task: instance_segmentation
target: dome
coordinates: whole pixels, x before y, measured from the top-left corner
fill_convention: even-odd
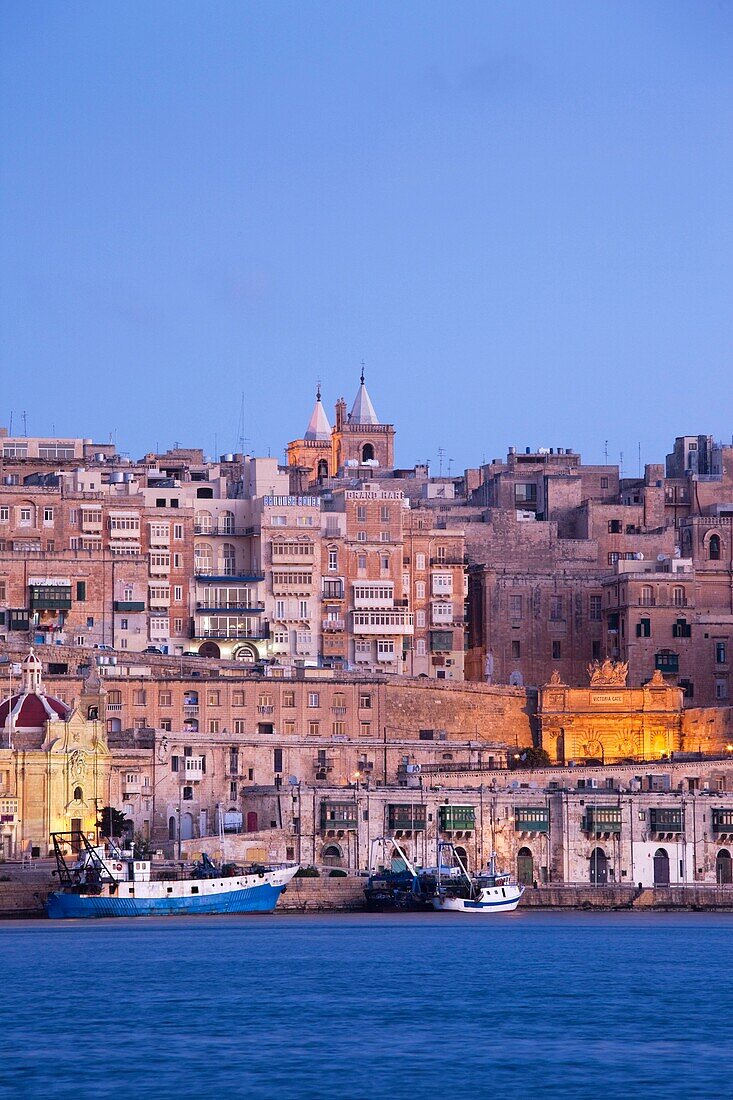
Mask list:
[[[66,719],[70,715],[71,708],[58,699],[43,693],[23,693],[14,695],[0,703],[0,728],[4,728],[9,724],[8,719],[11,710],[13,715],[12,721],[14,729],[20,731],[42,730],[48,720]]]

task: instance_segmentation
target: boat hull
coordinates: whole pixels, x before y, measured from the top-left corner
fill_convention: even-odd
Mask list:
[[[261,876],[249,876],[232,882],[231,886],[224,880],[188,880],[170,885],[163,882],[133,884],[121,883],[114,892],[107,889],[98,895],[71,891],[57,891],[50,894],[47,903],[47,915],[53,919],[71,919],[150,916],[267,913],[274,911],[281,894],[297,869],[293,867],[269,872]]]
[[[439,911],[490,914],[514,911],[517,907],[524,891],[522,887],[507,887],[504,894],[490,890],[481,891],[481,897],[476,899],[436,895],[432,900],[433,908]]]

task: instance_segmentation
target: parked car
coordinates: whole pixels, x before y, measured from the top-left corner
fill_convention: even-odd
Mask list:
[[[155,646],[147,646],[143,652],[153,654],[162,655],[162,650]]]
[[[113,651],[114,647],[112,645],[100,643],[95,643],[93,647],[95,649],[105,651]]]

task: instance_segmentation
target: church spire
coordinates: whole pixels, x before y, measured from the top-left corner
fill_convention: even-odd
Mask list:
[[[362,361],[361,367],[360,386],[349,417],[349,423],[353,424],[372,425],[378,425],[379,421],[365,385],[365,379],[364,362]]]
[[[320,380],[317,381],[316,401],[308,426],[304,435],[304,440],[313,440],[324,441],[330,439],[331,433],[331,427],[321,401],[321,385]]]

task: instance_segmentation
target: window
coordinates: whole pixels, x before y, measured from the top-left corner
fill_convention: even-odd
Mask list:
[[[509,613],[511,618],[518,619],[522,619],[523,609],[523,596],[513,594],[509,596]]]
[[[133,692],[133,701],[134,705],[146,705],[146,693],[145,689],[138,689]]]
[[[426,595],[426,583],[423,581],[417,581],[415,585],[415,593],[416,599],[424,599]]]
[[[360,570],[366,570],[367,566],[367,559],[366,554],[361,553],[357,555],[357,568]]]
[[[511,642],[511,655],[514,660],[519,659],[521,655],[521,647],[520,642],[515,640]]]
[[[4,505],[0,507],[0,523],[9,523],[9,507]]]
[[[246,732],[246,723],[244,719],[234,719],[234,731],[235,735],[243,736]]]
[[[285,601],[280,599],[275,601],[275,618],[279,620],[285,619]]]
[[[158,702],[159,706],[164,707],[170,707],[172,704],[172,692],[168,690],[164,690],[159,692],[158,697]]]
[[[417,656],[425,656],[427,651],[426,646],[426,640],[422,638],[416,639],[415,650]]]
[[[176,570],[182,568],[182,555],[179,553],[173,553],[173,566]]]
[[[299,600],[299,618],[306,621],[309,617],[308,602],[305,600]]]
[[[594,594],[589,597],[589,619],[592,621],[600,621],[602,617],[602,597],[598,594]]]
[[[54,510],[50,507],[46,507],[43,511],[43,521],[44,525],[53,524],[54,518]]]
[[[728,698],[728,678],[726,677],[719,676],[715,678],[715,696],[716,700],[723,700]]]
[[[537,488],[536,484],[530,483],[517,483],[514,487],[515,504],[523,505],[527,503],[535,503],[537,500]]]
[[[232,697],[232,705],[237,706],[243,706],[245,703],[245,695],[244,691],[240,690],[234,690]]]
[[[207,702],[209,706],[214,706],[218,707],[220,704],[220,690],[209,690],[207,697]]]
[[[274,772],[279,773],[283,771],[283,748],[275,748],[273,751],[273,768]]]
[[[184,801],[193,801],[193,786],[183,786],[182,797]]]
[[[183,595],[183,591],[182,586],[176,585],[173,590],[173,596],[175,602],[181,602]]]
[[[336,571],[338,567],[338,553],[337,549],[333,548],[329,548],[328,553],[328,571]]]
[[[608,565],[614,565],[619,561],[620,555],[618,552],[610,552],[608,555]]]
[[[416,611],[415,616],[415,626],[418,628],[424,628],[426,625],[426,612],[421,609]]]
[[[178,523],[173,525],[173,538],[176,540],[183,540],[183,525]]]
[[[295,695],[294,691],[289,690],[283,692],[282,699],[282,706],[285,708],[294,708],[296,704]]]
[[[672,590],[672,602],[673,606],[686,606],[687,601],[684,588],[676,585]]]
[[[667,650],[661,650],[655,656],[655,668],[666,674],[676,675],[679,671],[679,657],[677,653]]]
[[[382,571],[388,571],[390,567],[390,559],[389,555],[380,555],[380,567]]]
[[[609,489],[609,481],[608,477],[601,477],[600,482],[600,489]]]
[[[723,664],[727,662],[726,643],[721,641],[715,643],[715,662],[718,664]]]
[[[365,522],[367,517],[367,511],[366,506],[362,505],[358,505],[356,510],[357,514],[357,520],[360,522]]]
[[[360,722],[360,736],[366,738],[370,737],[371,733],[371,722]]]
[[[613,519],[608,522],[608,532],[612,534],[617,534],[622,532],[622,521],[618,519]]]
[[[552,659],[557,660],[561,659],[561,642],[558,640],[553,640],[552,645]]]
[[[426,558],[424,553],[419,553],[415,555],[415,568],[418,570],[424,570],[425,566]]]
[[[76,581],[76,600],[79,602],[84,602],[86,599],[86,581]]]
[[[332,723],[332,736],[341,736],[345,735],[346,731],[346,726],[343,720],[334,720]]]
[[[708,554],[709,560],[720,560],[721,556],[721,542],[720,538],[717,534],[713,534],[709,539]]]
[[[308,733],[310,737],[318,737],[320,729],[320,722],[318,721],[312,720],[308,722]]]
[[[0,580],[0,601],[4,601],[7,599],[6,588],[6,584],[5,580]]]
[[[179,635],[183,633],[183,618],[174,618],[174,634]]]
[[[684,638],[691,638],[691,625],[683,618],[678,618],[673,625],[672,632],[673,637]]]
[[[360,709],[371,709],[372,705],[372,698],[371,693],[367,692],[359,692],[359,702],[358,704]]]
[[[218,719],[209,719],[209,728],[208,733],[215,734],[219,733],[219,728],[220,724]]]
[[[310,692],[308,695],[308,708],[318,708],[320,705],[320,696],[318,692]]]
[[[563,596],[550,596],[550,621],[563,621]]]
[[[357,533],[357,541],[362,542],[367,542],[367,536],[366,531],[360,529]]]
[[[393,639],[377,639],[377,654],[378,658],[393,658],[395,651],[395,645]]]
[[[642,638],[649,638],[651,635],[651,620],[647,617],[642,617],[636,627],[636,636]]]
[[[381,530],[380,533],[380,541],[386,543],[391,541],[391,534],[389,530]]]

